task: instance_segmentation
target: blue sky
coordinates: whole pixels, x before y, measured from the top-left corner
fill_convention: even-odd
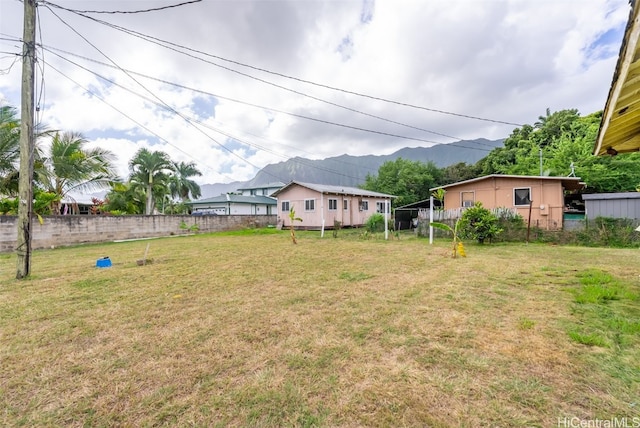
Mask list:
[[[94,143],[117,154],[120,173],[126,176],[128,159],[141,147],[167,151],[175,160],[196,162],[203,173],[200,184],[251,179],[260,167],[297,156],[317,159],[341,155],[387,154],[404,147],[453,142],[457,139],[505,138],[517,124],[532,123],[547,109],[576,108],[585,115],[604,107],[629,10],[628,0],[432,0],[245,0],[241,1],[205,1],[163,11],[140,14],[91,15],[97,19],[155,38],[151,42],[59,8],[39,7],[41,39],[47,50],[40,52],[37,77],[41,120],[53,128],[84,133]],[[20,105],[20,50],[22,2],[0,0],[0,103]],[[177,3],[170,0],[92,0],[53,0],[65,8],[108,10],[142,9]],[[349,91],[427,108],[422,109],[356,96]],[[498,120],[507,124],[436,113],[428,109]],[[107,83],[96,75],[104,76],[117,84]]]

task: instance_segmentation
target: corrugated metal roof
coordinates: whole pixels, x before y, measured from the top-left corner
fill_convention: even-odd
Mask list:
[[[638,42],[640,36],[640,4],[634,1],[630,14],[605,108],[594,150],[594,155],[614,155],[618,153],[633,152],[640,150],[640,46]]]
[[[197,205],[219,203],[228,203],[226,202],[241,204],[257,204],[276,205],[277,201],[273,198],[265,196],[259,195],[242,195],[228,194],[225,194],[214,197],[195,201],[187,202],[187,204],[193,205]]]
[[[568,177],[546,176],[536,176],[510,175],[493,174],[485,176],[479,177],[446,185],[433,188],[429,190],[445,189],[463,184],[471,183],[488,179],[493,178],[522,179],[531,179],[553,181],[561,181],[564,187],[569,190],[577,190],[584,187],[584,183],[581,182],[579,177]]]
[[[640,192],[623,192],[621,193],[606,193],[584,194],[582,196],[583,200],[600,200],[623,199],[640,199]]]
[[[282,187],[286,184],[282,182],[277,181],[279,182],[272,182],[260,185],[256,185],[249,187],[241,187],[236,190],[250,190],[261,189],[276,188],[280,188]]]
[[[322,193],[337,194],[346,195],[390,198],[394,198],[397,196],[382,193],[365,190],[359,188],[344,186],[326,185],[322,184],[298,182],[299,181],[292,181],[285,186],[273,193],[272,196],[277,196],[277,195],[293,185],[298,185]]]

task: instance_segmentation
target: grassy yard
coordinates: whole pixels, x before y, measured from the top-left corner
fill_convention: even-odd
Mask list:
[[[405,426],[557,426],[559,418],[604,419],[640,417],[640,253],[636,250],[568,247],[535,244],[467,245],[467,258],[451,260],[446,240],[429,247],[427,241],[406,236],[399,240],[359,239],[342,231],[337,239],[311,232],[298,232],[299,245],[292,245],[286,231],[252,231],[35,251],[31,279],[15,281],[15,255],[0,254],[0,426]],[[110,255],[112,268],[95,269],[96,259]],[[151,264],[137,266],[149,243]]]

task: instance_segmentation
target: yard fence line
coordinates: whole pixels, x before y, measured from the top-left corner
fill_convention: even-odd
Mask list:
[[[151,238],[202,232],[211,232],[276,225],[276,215],[232,215],[228,216],[212,215],[195,216],[183,215],[139,215],[115,216],[93,215],[67,215],[65,216],[44,216],[42,224],[34,219],[32,229],[32,248],[39,249],[88,243],[97,243],[121,240]],[[14,251],[17,244],[17,216],[0,216],[0,252]]]
[[[461,207],[457,208],[444,210],[433,210],[433,220],[439,222],[454,221],[462,217],[463,212],[468,208],[465,207]],[[516,208],[499,207],[497,208],[489,209],[493,214],[500,218],[517,216],[518,212]],[[418,212],[419,223],[424,221],[429,222],[429,209],[420,209]]]

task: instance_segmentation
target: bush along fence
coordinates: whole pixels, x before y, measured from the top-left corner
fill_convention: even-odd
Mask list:
[[[516,230],[520,231],[524,224],[522,218],[518,213],[516,209],[512,209],[503,207],[488,209],[492,214],[497,217],[500,227],[508,234]],[[464,212],[468,208],[458,208],[446,210],[433,210],[433,221],[439,222],[454,227],[456,221],[461,218]],[[421,209],[418,213],[418,220],[415,231],[418,236],[429,237],[429,210],[425,209]],[[442,237],[447,236],[447,232],[438,228],[433,234],[437,237]]]
[[[580,224],[572,223],[570,228],[559,229],[535,222],[530,225],[529,236],[529,241],[588,246],[627,248],[640,248],[640,219],[597,217],[597,218],[580,220]],[[527,238],[527,222],[514,210],[505,208],[489,210],[498,218],[498,227],[503,230],[494,238],[492,242],[525,242]],[[453,227],[456,221],[461,218],[465,208],[461,209],[434,211],[434,221],[444,223]],[[429,237],[429,210],[421,210],[418,215],[418,223],[415,230],[418,236]],[[449,237],[446,231],[435,228],[434,237]]]

